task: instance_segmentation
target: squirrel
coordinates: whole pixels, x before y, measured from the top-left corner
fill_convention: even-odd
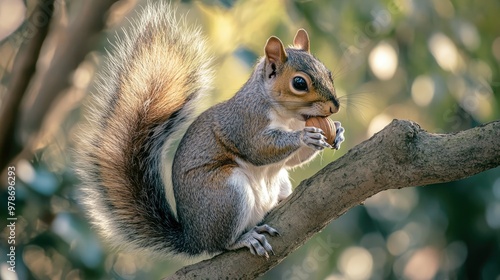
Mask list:
[[[309,161],[325,148],[339,148],[344,139],[344,128],[336,121],[337,133],[333,146],[327,143],[321,129],[305,126],[305,121],[312,116],[326,117],[338,112],[340,104],[336,94],[331,72],[310,53],[309,36],[303,28],[297,31],[292,46],[285,48],[281,40],[273,36],[268,39],[264,48],[265,55],[258,60],[248,81],[228,100],[218,104],[195,116],[202,95],[208,93],[212,77],[211,62],[200,29],[191,27],[176,18],[170,6],[161,2],[146,5],[130,29],[120,36],[107,56],[107,63],[96,79],[96,88],[84,113],[85,119],[76,135],[76,171],[81,181],[82,203],[93,224],[112,245],[159,256],[193,258],[201,256],[213,256],[222,252],[247,247],[252,254],[268,258],[273,251],[266,235],[279,236],[278,230],[261,222],[266,214],[293,191],[287,171]],[[169,154],[181,135],[172,164],[168,163]]]

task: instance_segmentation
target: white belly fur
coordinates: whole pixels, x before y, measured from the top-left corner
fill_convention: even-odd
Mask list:
[[[243,214],[240,218],[238,231],[243,232],[248,230],[258,224],[271,209],[277,205],[278,201],[288,196],[291,192],[291,185],[287,170],[296,165],[300,165],[301,160],[295,160],[296,157],[302,158],[306,148],[309,157],[316,152],[309,148],[303,147],[285,159],[277,163],[261,166],[256,166],[241,159],[235,159],[239,167],[235,168],[229,179],[230,184],[234,186],[238,192],[241,192],[243,198],[244,196],[246,209],[242,209]],[[283,117],[271,110],[269,128],[277,129],[281,129],[285,131],[292,131],[301,130],[305,127],[305,122],[293,118]],[[294,163],[290,167],[290,159]]]
[[[238,189],[238,192],[243,192],[242,195],[245,200],[246,209],[242,209],[244,214],[239,222],[239,232],[245,231],[257,225],[272,208],[277,205],[281,189],[285,187],[291,187],[287,171],[284,167],[284,161],[276,164],[261,166],[256,166],[237,158],[238,167],[234,169],[232,174],[229,179],[232,185]]]

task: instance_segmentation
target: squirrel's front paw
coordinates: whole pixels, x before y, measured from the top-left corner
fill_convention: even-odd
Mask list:
[[[303,130],[302,135],[302,139],[301,139],[304,144],[314,149],[318,150],[322,150],[325,148],[332,148],[332,146],[326,142],[326,137],[324,134],[323,130],[320,129],[315,127],[305,127]]]
[[[337,150],[340,148],[341,143],[345,141],[345,139],[344,135],[345,129],[342,127],[340,122],[339,121],[335,121],[336,131],[336,136],[333,144],[333,148]]]

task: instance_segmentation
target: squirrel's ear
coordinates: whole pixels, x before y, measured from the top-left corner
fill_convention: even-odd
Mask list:
[[[294,47],[296,48],[307,52],[310,53],[310,45],[308,33],[303,29],[299,29],[296,34],[294,40]]]
[[[287,55],[283,45],[280,39],[274,36],[271,36],[267,41],[265,48],[266,59],[268,63],[279,65],[287,61]]]

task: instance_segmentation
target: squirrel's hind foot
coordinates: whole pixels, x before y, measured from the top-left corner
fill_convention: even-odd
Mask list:
[[[263,233],[267,233],[272,236],[278,236],[280,235],[278,231],[266,224],[257,226],[240,236],[238,240],[232,245],[227,249],[233,250],[245,247],[249,248],[251,253],[255,255],[262,256],[269,258],[269,253],[272,253],[274,256],[274,251]]]

